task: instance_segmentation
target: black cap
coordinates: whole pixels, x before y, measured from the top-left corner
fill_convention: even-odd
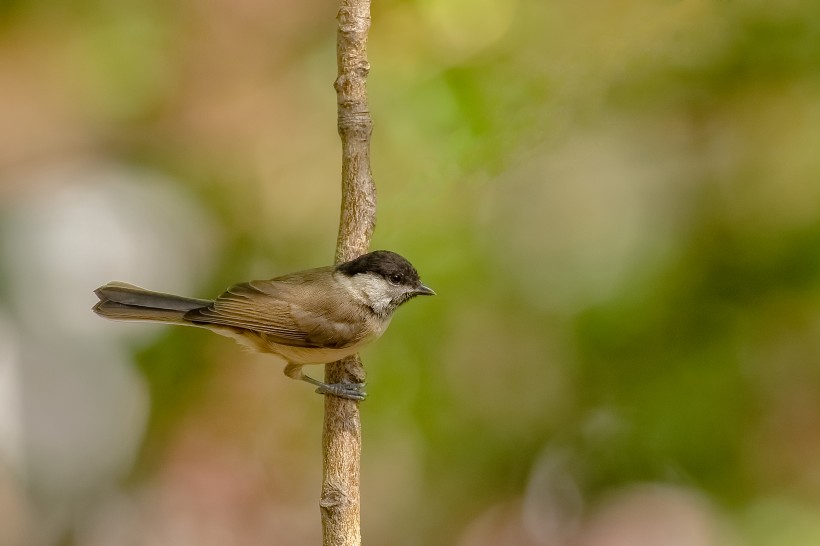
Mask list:
[[[410,262],[398,254],[390,251],[378,250],[363,255],[350,261],[338,265],[336,269],[348,276],[364,273],[376,274],[395,284],[411,286],[419,286],[421,282],[417,272]]]

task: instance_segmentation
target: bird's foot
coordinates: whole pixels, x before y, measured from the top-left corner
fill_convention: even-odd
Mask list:
[[[336,383],[330,384],[321,382],[315,392],[326,395],[331,395],[346,399],[360,401],[365,400],[367,393],[364,391],[365,383]]]

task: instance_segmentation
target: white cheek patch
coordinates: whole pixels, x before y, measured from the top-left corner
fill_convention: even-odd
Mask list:
[[[392,299],[392,295],[389,290],[390,286],[385,281],[380,278],[370,274],[357,275],[358,277],[354,283],[365,297],[371,307],[378,313],[386,311],[390,305]]]
[[[369,273],[348,277],[340,274],[339,278],[352,297],[358,302],[371,308],[378,314],[383,314],[388,313],[395,307],[392,303],[393,299],[399,296],[402,292],[401,288],[389,284],[380,277]]]

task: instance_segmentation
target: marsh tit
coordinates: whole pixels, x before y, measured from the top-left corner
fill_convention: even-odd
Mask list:
[[[297,272],[266,280],[252,281],[235,285],[214,300],[195,299],[151,291],[122,282],[111,282],[94,291],[100,300],[92,309],[99,315],[113,320],[155,322],[202,327],[232,338],[255,351],[275,354],[287,361],[284,373],[289,377],[317,385],[317,392],[357,400],[364,400],[363,384],[327,384],[305,375],[302,370],[303,365],[334,362],[358,352],[362,347],[380,337],[386,330],[396,309],[415,296],[436,294],[422,283],[416,270],[405,258],[393,252],[381,250],[369,253],[342,264]]]

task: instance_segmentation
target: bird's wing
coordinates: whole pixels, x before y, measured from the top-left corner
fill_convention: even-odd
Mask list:
[[[338,305],[326,305],[321,309],[317,308],[315,297],[309,283],[300,282],[299,278],[282,277],[266,281],[253,281],[233,286],[207,307],[193,310],[185,315],[185,319],[198,324],[212,324],[248,330],[262,334],[271,341],[283,345],[314,348],[344,348],[359,340],[355,339],[356,324],[340,314]]]

